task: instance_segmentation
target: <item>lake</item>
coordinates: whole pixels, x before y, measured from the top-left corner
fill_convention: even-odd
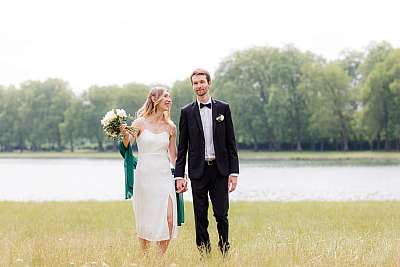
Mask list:
[[[259,200],[282,201],[322,200],[346,201],[351,200],[400,200],[400,165],[364,163],[362,164],[349,162],[333,163],[310,161],[241,161],[239,183],[237,190],[229,195],[232,200],[243,200],[252,201]],[[13,201],[63,201],[96,200],[100,201],[124,199],[124,184],[123,161],[116,159],[0,159],[0,200]],[[184,199],[191,200],[191,194],[189,190]]]

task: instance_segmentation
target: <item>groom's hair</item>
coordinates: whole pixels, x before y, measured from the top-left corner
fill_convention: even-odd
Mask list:
[[[208,71],[204,69],[198,68],[194,70],[191,75],[190,78],[192,84],[193,86],[193,82],[192,77],[194,76],[201,75],[205,75],[207,80],[208,84],[210,84],[211,78],[211,77]]]

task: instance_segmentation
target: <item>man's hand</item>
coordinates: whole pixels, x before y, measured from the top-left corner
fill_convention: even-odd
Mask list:
[[[187,190],[187,180],[183,178],[179,177],[177,177],[176,184],[176,191],[179,193],[188,191]]]
[[[234,191],[236,189],[237,183],[237,178],[239,177],[231,175],[230,175],[228,179],[228,187],[229,193]]]

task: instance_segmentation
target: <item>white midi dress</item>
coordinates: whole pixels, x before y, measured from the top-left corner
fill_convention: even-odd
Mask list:
[[[170,164],[168,157],[169,132],[154,133],[150,130],[144,129],[137,139],[138,155],[138,161],[135,173],[133,203],[136,226],[137,236],[148,241],[157,241],[168,240],[177,236],[177,209],[175,187],[174,179],[171,173]],[[173,211],[173,224],[172,233],[170,237],[167,219],[168,200],[169,196],[171,198]]]

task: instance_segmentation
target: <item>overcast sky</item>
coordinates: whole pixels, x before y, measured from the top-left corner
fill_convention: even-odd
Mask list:
[[[235,0],[207,0],[203,1],[173,0],[115,0],[111,1],[37,0],[0,0],[0,84],[5,85],[12,84],[16,85],[25,80],[34,79],[44,80],[50,77],[62,78],[70,83],[75,92],[79,92],[93,85],[122,84],[131,82],[172,84],[175,80],[186,78],[195,67],[207,68],[213,73],[221,60],[237,50],[260,45],[267,45],[280,47],[290,43],[304,51],[309,50],[330,59],[337,58],[340,51],[346,48],[364,49],[370,41],[388,40],[394,47],[400,47],[400,4],[393,0],[365,1],[337,0],[333,1],[315,0],[279,0],[273,1]]]

